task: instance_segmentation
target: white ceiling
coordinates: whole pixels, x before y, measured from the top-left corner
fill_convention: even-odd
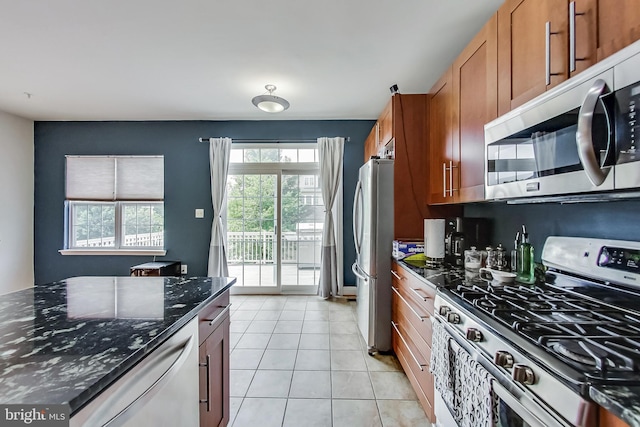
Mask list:
[[[401,93],[425,93],[473,36],[497,9],[503,0],[255,0],[0,0],[0,110],[35,120],[139,120],[300,119],[369,119],[378,117],[390,95],[389,86],[397,83]],[[291,104],[290,109],[277,115],[262,112],[251,104],[252,97],[264,93],[266,83],[277,85],[276,95],[286,98]]]

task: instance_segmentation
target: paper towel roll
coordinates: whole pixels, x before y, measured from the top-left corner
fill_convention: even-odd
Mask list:
[[[439,260],[444,258],[445,252],[444,248],[445,244],[445,219],[424,219],[425,256],[429,259]]]

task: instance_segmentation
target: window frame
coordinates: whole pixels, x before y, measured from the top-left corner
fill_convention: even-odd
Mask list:
[[[163,195],[162,200],[91,200],[67,199],[65,194],[64,226],[65,230],[64,235],[64,249],[57,251],[63,255],[123,255],[127,256],[136,255],[165,256],[166,251],[165,204]],[[75,205],[81,205],[83,204],[95,205],[101,204],[114,206],[115,214],[114,235],[114,246],[104,247],[85,247],[73,246],[74,238],[73,210]],[[124,246],[124,226],[123,211],[125,206],[139,204],[150,206],[157,205],[163,207],[163,221],[162,225],[163,239],[163,246]],[[164,155],[148,156],[144,155],[138,156],[125,155],[121,156],[116,155],[94,156],[96,155],[79,156],[75,155],[70,157],[84,157],[91,158],[100,157],[111,158],[162,157],[164,162]],[[164,181],[162,184],[164,190]]]

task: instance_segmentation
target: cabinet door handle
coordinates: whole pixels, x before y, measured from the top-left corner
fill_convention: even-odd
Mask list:
[[[446,164],[447,163],[443,162],[443,197],[447,197],[446,178],[446,170],[447,172]]]
[[[391,270],[391,274],[399,280],[405,280],[405,278],[400,276],[401,275],[399,275],[393,270]]]
[[[402,301],[418,319],[423,323],[425,319],[429,319],[429,315],[423,316],[421,315],[415,311],[415,310],[405,299],[399,292],[396,287],[392,287],[393,292],[399,297]]]
[[[555,35],[559,32],[551,32],[551,22],[547,21],[545,25],[545,82],[547,86],[551,84],[551,75],[559,75],[559,73],[551,73],[551,35]]]
[[[416,295],[424,301],[426,302],[428,300],[432,298],[429,296],[422,295],[419,291],[421,291],[421,289],[410,288]]]
[[[210,412],[211,408],[210,387],[210,359],[211,357],[208,353],[206,356],[206,362],[204,363],[200,363],[200,366],[206,367],[206,399],[202,400],[201,398],[200,403],[206,403],[207,405],[207,412]]]
[[[398,335],[404,344],[407,349],[409,353],[420,370],[423,371],[427,364],[419,362],[415,355],[414,355],[406,341],[400,332],[398,328],[396,323],[392,321],[392,325]]]
[[[574,72],[576,69],[576,62],[579,60],[583,60],[586,58],[577,58],[576,55],[577,42],[576,33],[576,16],[581,16],[586,14],[584,13],[576,13],[576,1],[569,2],[569,49],[570,57],[569,62],[570,68],[570,72]]]
[[[220,306],[220,308],[224,307],[224,308],[215,318],[211,320],[209,319],[205,319],[205,321],[208,321],[210,326],[211,326],[214,324],[229,311],[231,304],[226,305],[228,306]]]
[[[453,192],[458,190],[456,189],[454,189],[453,182],[453,169],[458,167],[456,164],[455,166],[451,160],[449,163],[449,171],[450,175],[449,179],[450,183],[449,186],[450,188],[449,193],[450,191],[450,196],[453,197]]]
[[[569,5],[569,38],[570,60],[569,59],[570,66],[570,72],[575,71],[576,67],[576,18],[575,1],[571,1]]]

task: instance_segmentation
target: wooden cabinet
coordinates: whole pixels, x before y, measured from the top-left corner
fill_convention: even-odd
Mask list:
[[[622,420],[602,407],[599,407],[599,426],[608,427],[630,427],[627,423]]]
[[[497,117],[497,16],[494,15],[463,51],[453,64],[453,89],[452,138],[453,152],[458,152],[457,167],[450,168],[450,173],[457,179],[453,179],[454,185],[450,192],[456,202],[472,202],[484,200],[484,125]]]
[[[597,59],[601,60],[636,41],[640,39],[640,5],[637,0],[598,0],[597,20],[598,24],[598,36]]]
[[[430,163],[429,203],[434,204],[472,202],[484,200],[484,125],[497,117],[497,19],[495,15],[475,37],[431,90],[429,124]]]
[[[503,114],[557,85],[569,77],[569,2],[565,0],[507,0],[498,11],[498,34],[499,52],[498,56],[499,82],[499,114]],[[590,60],[595,60],[595,56],[589,53]]]
[[[366,162],[373,156],[378,156],[377,144],[378,126],[377,122],[372,129],[370,133],[366,139],[364,145],[364,161]]]
[[[451,171],[457,166],[458,152],[454,150],[453,137],[453,109],[454,109],[452,68],[450,67],[433,87],[430,93],[430,105],[428,118],[429,128],[428,136],[429,142],[429,182],[428,186],[429,194],[428,201],[432,204],[449,203],[453,202],[454,185],[453,178],[455,174]]]
[[[378,121],[378,149],[386,146],[390,142],[393,137],[393,97],[387,104],[382,112]]]
[[[211,427],[226,426],[230,419],[229,362],[230,357],[229,334],[230,317],[229,312],[229,292],[227,291],[205,307],[199,314],[199,357],[200,373],[199,377],[200,399],[200,427]]]
[[[429,167],[426,137],[427,133],[428,103],[428,96],[424,94],[394,94],[365,142],[365,162],[370,158],[367,154],[367,147],[371,146],[374,139],[380,139],[379,148],[389,143],[393,145],[394,159],[394,238],[406,239],[411,238],[422,238],[424,233],[423,218],[454,216],[461,214],[457,208],[445,207],[429,207],[426,202],[428,193],[426,183],[429,177]]]
[[[499,115],[503,114],[586,69],[621,49],[640,39],[640,9],[636,0],[507,0],[498,11],[499,71]]]
[[[410,382],[416,393],[427,416],[431,422],[435,422],[434,405],[434,381],[433,376],[429,371],[429,365],[431,353],[432,328],[430,318],[433,313],[433,303],[436,290],[414,276],[394,260],[392,267],[392,289],[393,293],[392,306],[392,324],[393,348]]]
[[[377,156],[382,149],[384,149],[393,137],[393,109],[392,100],[389,100],[379,118],[376,122],[365,142],[364,159],[365,162],[369,160],[371,156]]]

